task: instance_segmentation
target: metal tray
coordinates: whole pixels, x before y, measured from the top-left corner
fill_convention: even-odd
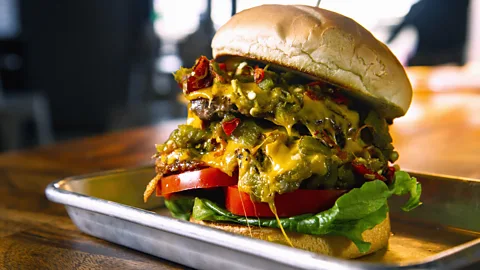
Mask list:
[[[404,198],[393,198],[389,201],[392,226],[392,235],[388,248],[356,260],[344,260],[316,254],[282,245],[237,235],[170,217],[160,198],[152,198],[147,204],[143,203],[142,197],[145,186],[154,174],[152,167],[145,167],[136,169],[120,170],[68,178],[51,183],[45,190],[48,200],[65,205],[68,214],[79,229],[87,234],[156,256],[191,267],[201,269],[408,269],[449,269],[465,267],[480,269],[480,183],[478,180],[412,173],[423,185],[422,206],[409,213],[403,213],[399,208]]]

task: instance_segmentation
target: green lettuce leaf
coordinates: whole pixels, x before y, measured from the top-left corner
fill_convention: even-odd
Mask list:
[[[396,189],[393,189],[395,195],[399,195],[400,196],[405,194],[410,193],[410,198],[402,208],[402,210],[407,212],[412,210],[422,204],[420,201],[420,198],[422,190],[421,184],[417,182],[415,178],[409,176],[409,174],[403,171],[399,171],[395,173],[395,180],[394,184]]]
[[[363,232],[372,228],[381,223],[386,218],[388,211],[387,199],[393,195],[403,195],[410,194],[409,201],[401,208],[405,211],[409,211],[420,205],[421,186],[414,177],[410,177],[406,172],[396,172],[393,184],[389,187],[383,182],[378,180],[365,183],[362,187],[353,189],[340,197],[332,208],[317,214],[308,214],[286,218],[281,218],[280,222],[283,228],[287,231],[297,232],[314,235],[340,235],[346,237],[354,242],[360,252],[365,253],[370,249],[370,243],[363,241],[362,234]],[[200,220],[230,222],[245,225],[279,228],[279,225],[276,219],[269,219],[247,218],[235,215],[220,207],[207,199],[195,198],[192,214],[193,218]]]
[[[192,213],[192,211],[194,204],[194,198],[188,197],[175,197],[170,200],[165,200],[165,205],[169,210],[173,217],[189,221]]]

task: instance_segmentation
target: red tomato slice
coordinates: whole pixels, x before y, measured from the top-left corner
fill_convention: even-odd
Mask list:
[[[343,190],[314,190],[298,189],[296,191],[275,196],[275,206],[279,217],[288,217],[310,213],[318,213],[328,209],[333,206],[337,198],[347,191]],[[227,210],[236,215],[251,217],[276,217],[271,211],[267,203],[253,202],[248,194],[238,190],[237,186],[229,186],[226,190],[226,206]]]
[[[238,181],[238,177],[234,176],[232,177],[226,174],[220,170],[215,168],[206,168],[200,170],[181,173],[164,177],[158,182],[156,192],[156,196],[167,196],[167,197],[173,193],[192,189],[222,187],[236,185]]]

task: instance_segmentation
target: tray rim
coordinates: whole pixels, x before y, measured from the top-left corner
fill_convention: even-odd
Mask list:
[[[45,190],[45,195],[50,201],[61,204],[67,207],[73,207],[113,217],[177,235],[188,237],[239,252],[249,253],[250,255],[262,257],[267,260],[274,261],[294,267],[310,268],[321,261],[323,267],[339,269],[400,269],[424,267],[440,262],[445,262],[445,266],[450,267],[449,263],[455,259],[453,257],[462,253],[468,253],[472,250],[480,253],[480,237],[448,249],[431,256],[426,260],[413,261],[406,263],[379,263],[342,259],[298,249],[223,231],[182,220],[159,215],[154,212],[136,207],[78,193],[60,188],[65,183],[71,181],[79,181],[91,178],[107,176],[124,173],[132,173],[152,168],[151,164],[142,166],[121,168],[71,176],[55,180],[48,184]],[[431,173],[424,173],[407,170],[408,173],[415,177],[440,177],[448,180],[474,182],[480,184],[480,179]],[[230,241],[222,241],[226,239],[236,241],[236,247],[229,246]],[[104,207],[103,211],[98,211],[92,202]],[[136,215],[142,215],[140,220],[138,216],[132,217],[129,212],[134,210]],[[288,256],[278,255],[286,252]],[[239,247],[248,247],[240,251]],[[214,236],[206,239],[205,235]],[[195,230],[201,230],[197,234]],[[180,228],[180,230],[171,228]]]

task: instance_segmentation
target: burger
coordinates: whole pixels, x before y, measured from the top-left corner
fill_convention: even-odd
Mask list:
[[[174,217],[238,234],[284,244],[310,251],[343,258],[356,258],[386,247],[391,233],[387,198],[392,196],[409,195],[403,210],[409,211],[420,205],[421,185],[395,164],[398,154],[392,145],[389,127],[395,118],[403,116],[409,108],[412,97],[411,85],[402,66],[388,48],[354,20],[333,12],[316,7],[296,5],[263,5],[239,12],[218,30],[212,41],[213,60],[200,55],[191,69],[182,67],[173,74],[188,104],[188,120],[173,131],[167,141],[156,146],[155,163],[156,175],[148,185],[144,194],[145,201],[152,193],[164,197],[166,206]]]

